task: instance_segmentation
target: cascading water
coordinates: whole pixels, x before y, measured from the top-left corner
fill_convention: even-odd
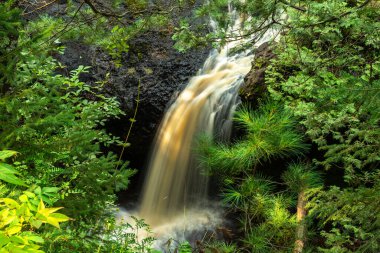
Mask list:
[[[237,40],[226,44],[220,51],[213,50],[208,58],[199,74],[191,79],[188,85],[182,92],[166,113],[156,137],[143,190],[139,216],[145,219],[154,229],[160,226],[164,226],[182,215],[190,215],[189,210],[195,207],[199,210],[200,205],[207,200],[207,177],[203,175],[201,170],[194,158],[193,147],[194,141],[199,134],[205,134],[228,140],[232,123],[231,119],[238,101],[238,90],[251,67],[252,55],[247,51],[229,55],[229,51],[242,44],[243,40]],[[241,19],[236,17],[235,25],[229,30],[239,31]],[[231,15],[237,16],[235,12],[230,12]]]
[[[215,134],[228,139],[231,126],[231,117],[234,111],[237,100],[237,90],[243,82],[243,78],[250,68],[251,57],[244,55],[232,57],[227,57],[227,47],[219,53],[213,52],[209,57],[200,75],[192,78],[189,84],[166,113],[157,135],[146,181],[144,187],[140,213],[149,223],[154,225],[162,223],[183,211],[185,205],[195,205],[207,198],[207,177],[203,176],[192,155],[193,142],[196,136],[200,133],[211,135]]]

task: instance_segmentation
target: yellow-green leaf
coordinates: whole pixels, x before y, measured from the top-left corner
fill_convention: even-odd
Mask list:
[[[27,197],[32,198],[34,198],[36,195],[33,193],[29,191],[25,191],[23,192]]]
[[[48,216],[53,213],[63,208],[64,207],[57,207],[55,208],[45,208],[41,210],[37,211],[40,213],[44,215],[44,216]]]
[[[20,232],[22,227],[20,226],[22,225],[16,225],[9,227],[4,231],[9,235],[11,235],[16,234]]]
[[[23,194],[20,196],[19,195],[19,200],[22,202],[27,202],[28,200],[28,199],[27,195]]]
[[[44,209],[45,209],[45,206],[41,198],[37,209],[38,213],[39,212]]]
[[[60,228],[58,220],[52,217],[47,217],[46,223],[50,224],[58,228]]]
[[[7,225],[11,223],[16,220],[17,220],[17,216],[15,215],[10,214],[5,217],[4,218],[2,221],[3,225]]]
[[[49,216],[55,219],[59,222],[64,222],[69,220],[71,219],[67,216],[63,214],[59,213],[54,213]]]
[[[11,174],[19,174],[15,168],[14,170],[14,167],[6,163],[4,163],[0,162],[0,170],[2,173]]]
[[[13,208],[19,208],[20,206],[15,200],[8,198],[0,198],[0,203],[2,202],[6,204],[8,207]]]
[[[11,236],[10,239],[13,243],[20,244],[26,244],[27,242],[24,238],[18,235],[13,235],[15,236]]]
[[[9,165],[4,163],[0,163],[0,180],[4,181],[8,183],[18,185],[25,186],[25,183],[14,174],[17,174],[17,171],[13,169],[13,167]]]

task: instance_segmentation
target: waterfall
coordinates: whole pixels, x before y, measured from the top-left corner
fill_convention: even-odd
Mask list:
[[[226,44],[223,48],[211,52],[199,74],[191,79],[188,84],[165,114],[155,139],[154,146],[149,163],[147,176],[144,185],[140,207],[139,216],[147,221],[153,228],[174,219],[191,207],[199,206],[207,200],[208,179],[203,174],[195,159],[194,148],[194,141],[200,133],[228,140],[232,124],[232,117],[238,101],[238,90],[244,80],[244,76],[249,72],[253,56],[249,50],[233,54],[228,53],[242,44],[243,40],[236,40]],[[230,29],[231,33],[240,31],[241,18],[236,18],[235,25]],[[230,15],[234,17],[239,16],[231,10]],[[211,22],[212,26],[216,24]]]

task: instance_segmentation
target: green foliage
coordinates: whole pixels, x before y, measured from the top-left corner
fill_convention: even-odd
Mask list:
[[[380,210],[380,180],[378,179],[373,187],[368,187],[362,186],[356,189],[349,188],[345,190],[335,186],[330,187],[327,191],[319,191],[313,192],[309,206],[311,215],[319,219],[321,227],[332,226],[332,229],[320,232],[325,239],[326,247],[321,247],[319,252],[377,252],[380,246],[379,244],[380,240],[379,234],[380,224],[380,218],[378,214]]]
[[[116,137],[110,135],[102,128],[109,118],[122,114],[116,99],[101,95],[101,86],[91,86],[81,81],[80,75],[89,69],[83,66],[71,72],[69,76],[57,75],[56,70],[62,66],[51,55],[64,52],[62,47],[57,46],[58,39],[56,32],[62,28],[63,21],[44,17],[27,23],[19,27],[17,40],[13,41],[12,57],[0,62],[1,68],[7,71],[6,76],[13,77],[0,80],[0,148],[7,150],[0,153],[1,161],[14,154],[11,150],[18,150],[18,160],[11,165],[2,162],[0,168],[1,174],[0,179],[8,183],[31,186],[26,192],[15,188],[9,189],[1,185],[0,190],[3,198],[2,211],[3,217],[13,219],[17,228],[21,226],[25,231],[21,230],[16,241],[12,239],[9,243],[17,243],[18,247],[30,247],[36,250],[31,252],[43,252],[39,249],[42,237],[49,252],[59,252],[54,250],[49,250],[50,240],[57,241],[64,237],[67,230],[77,234],[86,230],[98,241],[88,252],[95,252],[101,244],[99,239],[105,225],[114,215],[111,210],[114,206],[115,192],[126,188],[134,171],[127,168],[127,163],[121,163],[113,153],[102,153],[102,148],[121,143]],[[67,215],[75,219],[68,226],[58,231],[59,223],[67,220]],[[51,207],[56,203],[65,207],[64,214],[56,213],[60,209]],[[62,243],[60,251],[71,252],[70,244]],[[1,4],[0,16],[11,7]],[[14,68],[10,70],[5,69],[10,60],[14,61]],[[49,223],[58,228],[39,227],[43,223]],[[76,244],[78,251],[84,246],[85,240]],[[95,231],[91,229],[97,222],[101,228]],[[14,225],[7,223],[2,226]],[[33,232],[38,233],[35,238]],[[114,245],[120,245],[116,241]]]
[[[290,252],[293,244],[296,224],[295,216],[290,211],[293,203],[290,198],[283,195],[274,193],[272,183],[266,179],[255,179],[250,177],[243,178],[238,186],[234,185],[229,186],[223,195],[223,200],[236,211],[241,214],[241,223],[246,235],[243,241],[246,247],[252,252]]]
[[[21,24],[20,15],[20,10],[11,8],[13,1],[7,1],[4,3],[0,3],[0,66],[0,92],[3,88],[1,83],[7,81],[13,77],[13,73],[16,61],[13,57],[12,51],[15,50],[15,45],[17,41],[18,35],[18,30]]]
[[[279,23],[272,21],[267,21],[273,17],[282,14],[284,6],[283,1],[264,1],[260,0],[250,1],[230,0],[232,1],[222,0],[211,0],[206,2],[196,9],[193,19],[206,18],[210,18],[215,22],[216,26],[210,33],[204,34],[205,26],[189,26],[188,23],[195,23],[189,21],[180,25],[177,29],[173,38],[176,42],[175,46],[178,50],[183,51],[187,50],[193,47],[200,46],[211,43],[216,47],[237,39],[251,39],[253,42],[257,40],[270,28],[275,28],[279,27]],[[237,13],[227,11],[230,10],[236,9],[242,18],[238,36],[235,31],[228,29],[235,25]]]
[[[306,133],[311,140],[318,145],[319,149],[325,151],[325,159],[316,162],[328,169],[337,165],[345,168],[345,180],[352,184],[360,184],[362,180],[370,180],[378,162],[380,146],[379,139],[379,132],[377,126],[380,115],[378,98],[380,87],[380,76],[379,47],[374,41],[380,37],[379,30],[380,23],[375,19],[375,15],[379,15],[379,9],[375,6],[369,5],[362,9],[351,7],[348,3],[332,1],[320,3],[312,3],[306,13],[290,12],[291,18],[289,24],[292,28],[279,46],[278,53],[278,59],[274,61],[269,72],[267,81],[272,97],[283,100],[290,109],[301,119],[301,123],[306,127]],[[342,18],[318,25],[318,23],[337,16]]]
[[[199,149],[204,159],[204,163],[211,168],[218,168],[221,172],[238,173],[244,171],[248,173],[258,165],[269,161],[273,158],[283,158],[291,156],[299,156],[308,148],[302,141],[302,135],[295,131],[295,121],[290,112],[282,108],[278,103],[272,102],[267,102],[254,112],[247,108],[243,108],[238,111],[235,118],[236,122],[246,131],[246,135],[244,139],[230,146],[222,144],[216,145],[211,145],[211,140],[206,137],[201,139],[199,143]]]
[[[377,200],[369,203],[368,199],[378,196],[374,191],[378,186],[379,177],[380,143],[379,119],[380,63],[380,49],[379,45],[380,33],[380,10],[378,1],[359,0],[335,1],[267,1],[255,0],[253,1],[234,1],[230,3],[248,18],[243,23],[240,34],[251,36],[254,40],[269,28],[274,28],[281,32],[281,37],[276,46],[276,57],[266,71],[265,80],[271,98],[282,104],[301,124],[306,136],[321,154],[310,154],[313,166],[327,170],[340,171],[344,174],[343,179],[335,174],[334,181],[346,183],[328,189],[312,188],[316,195],[311,200],[310,205],[320,226],[314,228],[325,241],[313,234],[321,252],[377,252],[379,228],[374,208],[378,204]],[[283,175],[285,182],[293,191],[298,192],[305,187],[304,181],[316,182],[312,171],[303,169],[297,165],[292,167]],[[222,11],[227,5],[221,1],[211,1],[207,4],[212,6],[210,14],[219,22],[221,31],[226,23],[230,23],[232,18],[213,13]],[[369,206],[372,216],[363,209],[364,203]],[[229,38],[227,34],[221,37],[221,43]]]
[[[37,207],[34,202],[38,202],[37,196],[33,193],[25,190],[22,195],[19,196],[19,200],[17,201],[11,198],[0,198],[0,249],[6,252],[17,249],[21,252],[44,252],[39,249],[44,241],[43,237],[39,234],[33,231],[40,228],[43,223],[49,224],[59,228],[59,223],[70,220],[66,215],[55,212],[62,208],[46,208],[41,199]]]
[[[116,61],[115,62],[119,66],[121,65],[120,58],[122,54],[129,51],[129,41],[134,38],[138,35],[150,30],[154,27],[155,29],[162,28],[168,25],[168,17],[162,15],[156,14],[158,15],[152,15],[144,18],[138,19],[132,24],[127,26],[123,26],[115,25],[109,34],[101,39],[97,40],[97,44],[102,48],[106,50]]]
[[[43,253],[44,251],[40,250],[41,246],[44,242],[44,235],[35,231],[36,229],[40,229],[41,225],[45,224],[49,224],[59,228],[59,223],[70,220],[67,216],[56,212],[63,207],[53,208],[47,208],[44,203],[41,197],[30,191],[21,191],[23,192],[14,194],[10,193],[8,197],[4,197],[0,198],[0,250],[3,252],[28,252]],[[11,175],[7,177],[2,176],[0,179],[8,183],[7,186],[18,185],[26,186],[22,180],[16,177],[17,171],[10,165],[6,163],[2,163],[1,166],[6,169],[4,174],[10,173]],[[17,152],[9,150],[4,150],[0,152],[1,160],[14,156]],[[0,185],[4,194],[7,190],[5,185]],[[53,192],[51,188],[50,190],[51,194]],[[37,189],[41,192],[41,188]]]
[[[189,242],[186,241],[186,242],[181,243],[178,247],[177,249],[179,253],[189,253],[193,252],[191,245],[190,246]]]
[[[379,231],[378,220],[374,214],[377,204],[375,190],[378,186],[380,147],[379,115],[380,67],[379,29],[380,25],[378,18],[380,14],[378,1],[306,1],[296,5],[304,10],[289,7],[287,13],[289,18],[283,26],[287,33],[282,37],[276,52],[278,57],[274,60],[266,73],[266,81],[271,97],[283,103],[298,118],[305,129],[306,135],[322,153],[323,157],[319,156],[313,159],[314,164],[327,170],[342,170],[346,184],[343,188],[334,186],[325,190],[319,190],[311,200],[310,205],[320,224],[316,229],[325,240],[324,244],[319,246],[320,252],[377,252],[379,247],[377,243]]]
[[[172,35],[172,39],[176,41],[175,45],[173,46],[180,52],[184,52],[188,50],[193,48],[200,47],[208,45],[208,43],[214,39],[216,39],[217,36],[213,34],[204,34],[201,36],[192,30],[194,28],[190,25],[188,20],[181,20],[179,26],[175,28],[175,32],[173,36]],[[206,29],[202,26],[198,26],[199,33],[200,33]]]
[[[244,107],[236,113],[235,122],[245,129],[245,138],[229,146],[213,144],[210,139],[202,139],[200,149],[203,163],[209,166],[213,172],[224,177],[225,189],[222,196],[224,203],[241,216],[240,220],[245,236],[243,240],[245,247],[251,252],[292,252],[295,236],[295,231],[297,224],[295,215],[291,213],[294,200],[291,195],[287,196],[276,191],[276,183],[265,177],[258,174],[258,168],[264,168],[272,158],[282,159],[300,155],[308,148],[302,141],[302,137],[295,129],[295,121],[290,112],[281,107],[278,103],[267,102],[254,111]],[[283,176],[293,184],[313,178],[306,173],[302,175],[304,171],[300,171],[301,175],[294,178],[292,170]],[[296,169],[300,166],[294,165],[290,168]],[[313,184],[313,180],[307,183]]]
[[[134,0],[113,0],[111,1],[85,1],[79,4],[74,1],[68,1],[67,5],[64,18],[57,18],[46,15],[41,17],[40,24],[45,23],[55,26],[53,37],[46,40],[47,44],[57,41],[65,42],[68,41],[80,41],[100,48],[107,52],[113,59],[116,66],[120,67],[122,63],[122,56],[129,51],[130,43],[133,39],[147,32],[156,31],[164,33],[171,33],[175,16],[177,15],[178,11],[185,7],[193,4],[191,0],[187,1],[158,1]]]
[[[152,236],[149,226],[144,221],[132,216],[129,222],[123,221],[118,222],[113,218],[108,219],[106,223],[100,222],[93,224],[86,224],[76,229],[67,228],[63,230],[52,230],[47,232],[47,238],[44,248],[47,252],[59,252],[63,253],[78,252],[101,252],[108,253],[112,252],[125,253],[158,253],[160,252],[151,248],[155,240]]]
[[[250,248],[251,252],[292,252],[292,247],[294,240],[295,230],[296,224],[295,217],[286,209],[290,207],[285,205],[284,204],[283,199],[275,197],[272,203],[272,206],[267,210],[265,220],[260,224],[256,226],[252,229],[250,231],[244,239],[244,243]]]
[[[112,195],[115,190],[125,188],[132,171],[128,170],[124,167],[116,171],[116,157],[110,154],[103,156],[100,152],[100,144],[108,145],[116,141],[104,131],[95,128],[104,124],[107,118],[119,114],[118,103],[113,99],[95,94],[96,89],[78,81],[79,74],[86,69],[82,67],[72,73],[71,78],[56,76],[52,77],[52,72],[43,72],[43,65],[36,62],[32,64],[20,64],[20,74],[18,86],[25,88],[19,93],[8,94],[0,99],[1,103],[6,105],[2,110],[1,142],[3,146],[19,150],[24,163],[20,165],[20,172],[30,172],[22,167],[33,168],[27,179],[27,183],[35,183],[43,186],[49,183],[61,188],[61,194],[69,204],[65,206],[69,209],[77,209],[82,211],[69,214],[76,217],[101,211],[107,201],[112,200]],[[54,68],[55,62],[51,59],[47,59],[45,67]],[[97,100],[82,99],[83,94],[93,94]],[[29,73],[37,73],[38,81],[29,80]],[[26,71],[25,80],[21,75]],[[99,184],[92,184],[95,180]],[[125,181],[120,181],[123,177]]]
[[[79,80],[79,75],[88,70],[82,66],[71,72],[71,77],[64,77],[53,73],[54,69],[58,67],[58,63],[48,55],[48,51],[41,50],[38,56],[33,54],[35,47],[28,47],[21,51],[23,58],[17,63],[17,73],[11,90],[0,97],[1,110],[0,142],[1,146],[18,150],[23,163],[19,165],[19,171],[27,176],[25,181],[29,184],[37,184],[42,186],[53,185],[60,188],[62,197],[69,215],[76,218],[90,214],[100,214],[107,203],[114,199],[113,191],[125,188],[128,183],[128,177],[134,173],[124,166],[119,170],[115,170],[117,162],[116,158],[113,154],[102,155],[100,151],[101,145],[108,145],[117,141],[103,130],[99,129],[109,117],[115,117],[121,113],[116,100],[99,94],[100,87],[92,87]],[[29,34],[43,28],[32,24],[20,32],[20,44],[29,40]]]
[[[217,241],[214,241],[206,244],[204,249],[203,249],[205,253],[219,252],[224,253],[236,253],[240,252],[238,248],[235,244]]]
[[[307,165],[301,164],[291,164],[288,169],[282,174],[282,178],[285,183],[292,192],[296,193],[300,193],[312,188],[318,187],[322,185],[322,179],[320,174],[311,168]]]
[[[14,185],[24,185],[25,187],[25,183],[20,179],[17,176],[19,173],[10,165],[6,163],[2,162],[0,162],[0,180],[1,180]],[[3,150],[1,151],[0,152],[0,160],[3,161],[6,159],[11,157],[17,154],[18,153],[12,150]]]

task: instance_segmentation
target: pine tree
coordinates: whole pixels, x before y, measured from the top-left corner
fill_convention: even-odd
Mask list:
[[[307,148],[302,139],[302,135],[295,130],[295,126],[296,122],[290,112],[281,107],[277,102],[266,102],[260,106],[258,110],[254,111],[247,107],[243,107],[237,111],[235,118],[236,123],[246,132],[246,136],[241,140],[231,145],[219,144],[213,145],[210,138],[204,137],[200,139],[198,147],[199,151],[202,155],[202,159],[205,165],[211,168],[218,168],[218,172],[226,172],[232,174],[237,174],[242,172],[253,175],[257,166],[276,158],[284,158],[294,156],[300,156]]]
[[[295,130],[295,121],[291,114],[277,103],[268,101],[260,106],[258,110],[254,111],[244,107],[236,113],[235,121],[245,130],[245,137],[232,144],[214,144],[210,139],[205,137],[200,140],[199,149],[202,158],[203,164],[210,168],[211,172],[224,178],[225,188],[222,196],[225,203],[236,212],[241,215],[240,219],[245,236],[243,242],[250,252],[290,252],[295,236],[295,231],[297,224],[295,217],[291,212],[291,197],[276,193],[276,184],[270,178],[260,175],[265,173],[265,165],[273,159],[283,159],[301,156],[303,152],[307,150],[307,145],[303,144],[302,135]],[[303,183],[307,185],[309,181],[302,177]]]
[[[284,181],[291,191],[298,195],[297,206],[297,223],[295,247],[293,253],[301,253],[303,252],[306,239],[307,228],[305,219],[307,214],[306,205],[307,207],[307,199],[306,194],[307,190],[320,186],[322,183],[320,173],[312,170],[308,165],[298,164],[291,164],[288,170],[284,172],[282,176]]]

